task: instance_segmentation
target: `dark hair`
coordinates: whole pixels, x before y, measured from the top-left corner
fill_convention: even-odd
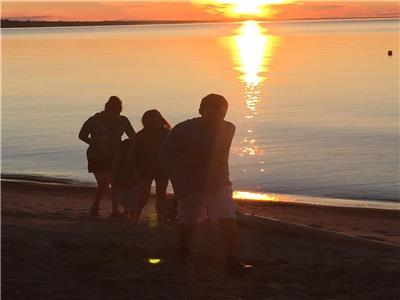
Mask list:
[[[228,103],[226,99],[221,95],[215,94],[210,94],[206,96],[201,100],[200,109],[205,110],[203,109],[213,108],[226,111],[228,107]]]
[[[144,113],[141,120],[143,125],[145,128],[149,126],[149,122],[150,124],[153,119],[158,119],[162,121],[164,127],[168,129],[171,129],[171,127],[167,120],[166,120],[158,110],[154,109],[151,110],[149,110]]]
[[[111,96],[107,102],[106,102],[105,106],[105,110],[108,111],[112,111],[116,112],[121,113],[122,109],[122,102],[119,97],[115,96]]]

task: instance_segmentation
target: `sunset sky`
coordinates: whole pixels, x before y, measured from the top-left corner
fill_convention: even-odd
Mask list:
[[[347,1],[341,0],[334,1],[260,0],[206,0],[144,1],[89,1],[83,2],[72,0],[68,1],[2,1],[2,18],[25,20],[86,20],[90,21],[99,20],[214,20],[237,19],[270,19],[274,20],[287,19],[322,18],[345,18],[368,17],[399,17],[399,3],[395,1]]]

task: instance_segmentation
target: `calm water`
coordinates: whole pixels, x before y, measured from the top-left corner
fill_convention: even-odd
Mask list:
[[[399,200],[399,149],[398,120],[399,72],[398,21],[392,20],[372,21],[321,21],[313,22],[212,24],[57,28],[2,29],[2,169],[2,173],[64,177],[86,182],[94,182],[86,170],[85,145],[76,138],[81,125],[93,113],[101,110],[108,96],[115,94],[124,100],[124,112],[138,131],[142,114],[146,109],[157,108],[174,124],[196,115],[200,99],[209,92],[222,93],[231,102],[227,119],[238,125],[231,155],[231,174],[236,190],[354,199]],[[389,49],[395,51],[392,57],[386,56]]]

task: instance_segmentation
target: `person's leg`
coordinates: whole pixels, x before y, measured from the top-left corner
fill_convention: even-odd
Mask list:
[[[162,222],[165,218],[166,214],[166,192],[168,183],[168,179],[161,178],[157,178],[155,179],[156,187],[156,205],[155,205],[157,216],[157,220]]]
[[[178,254],[179,258],[184,260],[191,255],[190,244],[195,232],[195,228],[198,220],[204,213],[205,208],[202,196],[198,195],[192,195],[177,200],[178,204],[178,221],[179,247]]]
[[[218,221],[225,257],[225,271],[231,275],[240,275],[245,273],[251,269],[251,266],[243,264],[237,257],[237,240],[236,217],[236,206],[232,198],[232,189],[229,187],[225,187],[220,190],[215,192],[213,195],[209,197],[208,207],[208,211],[210,219]]]
[[[225,256],[228,257],[236,257],[237,255],[237,238],[236,223],[236,219],[226,218],[227,219],[222,219],[218,220],[219,227]]]
[[[177,218],[177,208],[178,204],[177,200],[175,196],[173,196],[173,197],[170,201],[169,207],[170,213],[169,218],[170,216],[171,221],[175,221]]]
[[[108,173],[104,172],[95,172],[94,175],[97,183],[97,187],[96,191],[95,198],[90,208],[89,213],[90,214],[94,216],[97,216],[98,214],[100,201],[103,196],[107,193],[108,188],[110,184],[110,177]]]
[[[247,265],[243,263],[238,259],[237,254],[237,242],[236,223],[236,219],[229,218],[223,219],[218,220],[219,226],[221,232],[221,236],[223,244],[225,257],[225,269],[228,274],[233,275],[241,275],[246,273],[252,269],[252,265]]]
[[[140,211],[142,206],[141,201],[141,195],[142,195],[140,182],[136,184],[136,185],[132,187],[131,192],[131,194],[129,204],[129,212],[130,210],[129,218],[129,222],[133,224],[139,223],[138,222],[140,218]]]
[[[212,220],[216,220],[218,221],[221,237],[222,242],[224,249],[225,256],[236,256],[237,231],[236,230],[236,205],[233,201],[232,194],[232,190],[230,186],[226,186],[208,195],[207,199],[208,217]]]
[[[116,194],[118,202],[122,207],[123,209],[121,216],[122,218],[127,219],[129,216],[129,204],[130,192],[128,187],[117,187],[117,191]]]
[[[152,181],[152,179],[142,179],[139,184],[140,184],[140,192],[138,210],[137,212],[140,217],[140,215],[144,206],[147,204],[150,193]]]
[[[117,188],[114,183],[113,185],[111,182],[111,195],[112,207],[112,211],[111,216],[119,216],[120,212],[119,211],[119,201],[117,195]],[[111,181],[111,175],[110,177],[110,183]]]
[[[180,259],[185,259],[189,256],[191,255],[190,247],[190,243],[192,239],[194,234],[195,226],[193,225],[185,224],[181,224],[178,226],[179,242],[179,246],[178,255]]]

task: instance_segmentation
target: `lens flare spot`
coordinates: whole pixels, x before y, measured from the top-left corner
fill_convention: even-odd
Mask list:
[[[150,264],[159,264],[161,261],[161,259],[157,258],[149,258],[148,261]]]

